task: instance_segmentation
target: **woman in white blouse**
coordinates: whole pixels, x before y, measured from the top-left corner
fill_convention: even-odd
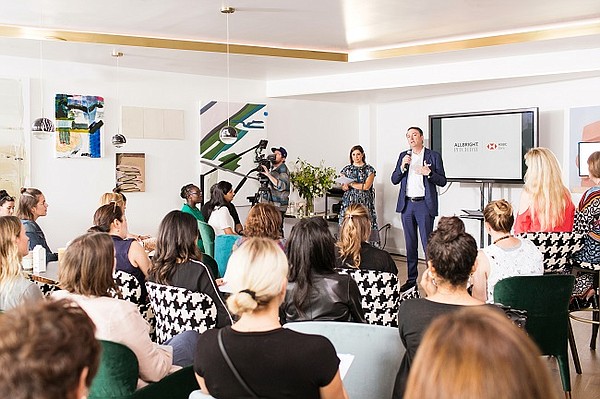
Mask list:
[[[211,197],[209,201],[202,207],[202,212],[204,217],[208,224],[212,226],[215,232],[215,235],[234,234],[235,222],[229,211],[229,204],[232,202],[234,195],[232,184],[226,181],[221,181],[212,186],[210,191]]]
[[[491,237],[493,244],[479,251],[476,263],[477,267],[473,277],[473,297],[493,304],[494,285],[499,281],[508,277],[523,275],[542,275],[544,270],[543,265],[543,256],[534,244],[529,240],[516,237],[510,234],[514,221],[512,206],[505,199],[489,202],[483,213],[486,228]]]
[[[163,345],[152,342],[149,335],[149,325],[139,312],[136,305],[131,302],[111,297],[111,293],[118,290],[112,276],[115,264],[113,241],[107,233],[89,233],[74,239],[65,251],[59,270],[59,280],[62,290],[53,293],[52,297],[56,299],[68,298],[77,303],[89,316],[96,326],[96,339],[120,343],[130,348],[136,355],[139,365],[139,376],[138,387],[145,384],[141,381],[150,382],[157,381],[182,366],[192,365],[198,333],[194,331],[186,331],[174,337]]]

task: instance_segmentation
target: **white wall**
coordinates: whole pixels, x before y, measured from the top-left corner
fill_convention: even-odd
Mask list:
[[[435,114],[530,107],[539,107],[540,112],[539,131],[539,144],[554,151],[562,165],[565,182],[569,168],[575,167],[573,161],[567,159],[568,151],[568,122],[569,108],[596,105],[600,104],[598,93],[600,86],[600,78],[594,78],[555,83],[526,86],[514,88],[435,97],[403,102],[362,107],[361,116],[377,122],[369,124],[361,123],[361,129],[369,129],[367,133],[362,130],[359,134],[363,137],[368,134],[377,136],[376,155],[376,166],[378,173],[376,182],[379,222],[380,226],[388,222],[392,224],[387,249],[393,252],[404,253],[404,241],[400,215],[395,213],[395,206],[399,187],[390,184],[390,177],[400,152],[408,147],[405,138],[406,127],[415,125],[423,127],[428,137],[428,115]],[[478,209],[480,198],[478,185],[454,183],[440,199],[440,215],[449,215],[460,214],[462,209]],[[521,190],[520,186],[494,187],[493,199],[505,198],[517,206]],[[479,238],[479,222],[467,221],[467,228],[474,237]],[[575,204],[580,199],[574,195]]]
[[[54,159],[53,140],[31,140],[31,175],[27,185],[43,190],[49,204],[48,216],[37,220],[46,234],[50,247],[55,250],[91,226],[93,213],[97,207],[100,195],[115,186],[114,169],[116,149],[110,145],[110,137],[116,132],[118,120],[117,102],[116,67],[45,61],[43,75],[45,116],[53,118],[55,93],[98,95],[105,97],[104,156],[100,159]],[[144,152],[146,156],[146,193],[127,193],[128,203],[127,214],[132,232],[155,234],[160,221],[167,212],[181,206],[180,187],[189,182],[198,183],[200,171],[199,155],[200,127],[199,108],[201,102],[226,99],[226,81],[220,78],[148,71],[120,68],[120,105],[180,109],[185,111],[185,140],[131,140],[117,152]],[[268,135],[272,137],[269,144],[286,146],[293,161],[298,155],[311,161],[326,160],[328,164],[339,169],[345,154],[358,136],[356,107],[352,106],[291,100],[270,100],[265,98],[264,81],[231,80],[230,102],[266,102],[270,108]],[[0,76],[12,78],[31,79],[31,99],[25,105],[32,118],[38,117],[40,113],[39,61],[12,57],[0,57]],[[240,179],[220,175],[236,184]],[[245,197],[234,201],[241,205],[246,203]],[[336,143],[340,143],[343,152],[334,149]],[[246,190],[251,191],[253,182],[249,182]],[[25,120],[23,125],[28,126],[31,121]]]

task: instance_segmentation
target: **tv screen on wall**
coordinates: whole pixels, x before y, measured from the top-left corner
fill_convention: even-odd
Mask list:
[[[443,159],[446,176],[449,181],[476,182],[493,182],[509,184],[522,183],[526,170],[524,155],[529,149],[538,145],[538,108],[505,110],[434,115],[429,115],[430,148],[440,153]]]

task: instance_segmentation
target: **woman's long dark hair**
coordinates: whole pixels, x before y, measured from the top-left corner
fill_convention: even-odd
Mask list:
[[[209,219],[211,214],[215,208],[223,206],[228,206],[228,202],[224,198],[227,193],[232,190],[233,187],[231,183],[226,181],[221,181],[216,184],[212,186],[210,190],[210,194],[211,198],[201,210],[204,218],[207,222]]]
[[[314,273],[319,274],[326,274],[335,273],[334,270],[336,258],[335,251],[335,241],[328,228],[327,222],[322,217],[314,217],[300,220],[292,229],[290,236],[287,242],[287,248],[289,267],[289,281],[296,283],[297,288],[294,293],[293,300],[294,304],[301,314],[306,309],[309,293],[312,286],[312,277]]]
[[[186,262],[192,259],[199,260],[203,257],[197,246],[197,241],[199,234],[197,222],[195,218],[190,214],[176,210],[170,212],[164,217],[159,226],[155,254],[152,259],[152,265],[149,272],[150,278],[154,281],[161,284],[170,284],[170,279],[174,270],[178,264]]]

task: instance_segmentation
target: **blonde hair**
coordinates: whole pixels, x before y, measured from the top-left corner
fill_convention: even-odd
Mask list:
[[[540,222],[541,229],[545,231],[557,226],[561,225],[564,220],[566,209],[570,200],[569,190],[565,186],[562,180],[560,167],[556,157],[549,149],[541,147],[529,149],[525,156],[525,162],[528,168],[525,177],[525,181],[524,190],[531,195],[531,202],[530,207],[532,218],[536,217]]]
[[[273,240],[265,238],[249,238],[237,250],[233,252],[229,260],[227,273],[228,281],[234,293],[227,300],[227,304],[232,313],[239,315],[246,313],[250,313],[259,308],[267,305],[280,294],[284,282],[287,278],[288,268],[287,258],[283,252]]]
[[[21,275],[21,258],[16,240],[19,236],[22,228],[24,228],[19,218],[12,216],[2,216],[0,219],[0,283],[6,283],[10,284],[14,282],[15,278]]]
[[[514,223],[513,209],[510,203],[503,199],[498,200],[489,202],[484,209],[483,213],[485,222],[487,222],[494,231],[509,233]]]
[[[108,192],[103,194],[102,195],[100,199],[100,206],[105,205],[112,203],[116,203],[117,205],[123,209],[125,209],[125,203],[124,198],[121,193]]]
[[[600,151],[595,151],[588,157],[587,164],[588,162],[589,177],[600,178]]]
[[[441,316],[432,323],[424,336],[411,367],[404,399],[499,399],[510,398],[553,399],[557,398],[556,388],[550,379],[547,367],[541,359],[541,352],[527,335],[516,327],[504,315],[485,307],[469,307]]]
[[[361,261],[360,251],[362,242],[368,241],[371,231],[371,224],[369,212],[366,207],[360,204],[352,204],[347,207],[341,226],[340,238],[336,245],[337,246],[342,260],[351,259],[355,268],[359,268]]]

